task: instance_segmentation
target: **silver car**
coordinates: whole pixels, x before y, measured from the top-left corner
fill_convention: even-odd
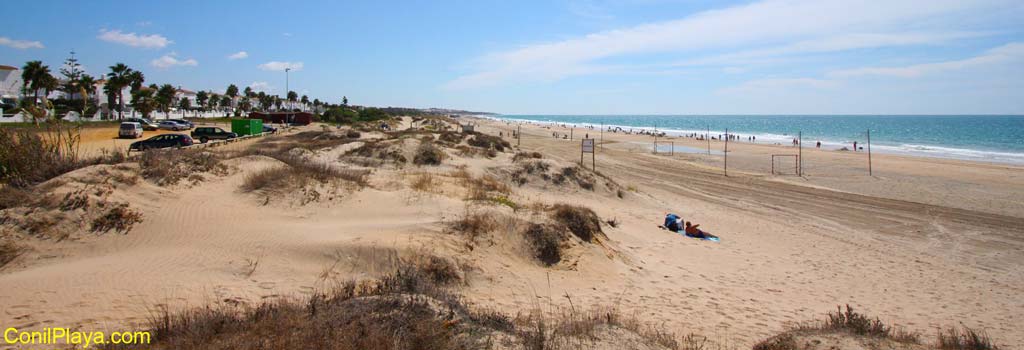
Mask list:
[[[189,129],[189,126],[174,121],[168,120],[159,122],[159,127],[160,129],[176,131],[187,130]]]
[[[136,122],[124,122],[120,124],[118,134],[119,138],[139,138],[143,137],[143,127],[140,123]]]

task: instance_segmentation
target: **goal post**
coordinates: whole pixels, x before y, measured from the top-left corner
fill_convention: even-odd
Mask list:
[[[771,175],[800,175],[799,166],[799,160],[800,156],[795,154],[772,154],[771,157],[772,164],[771,165]],[[792,168],[792,172],[787,170]],[[793,166],[790,168],[789,163]]]

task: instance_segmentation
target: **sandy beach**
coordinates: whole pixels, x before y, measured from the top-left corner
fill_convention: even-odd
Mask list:
[[[696,153],[653,154],[653,136],[604,133],[596,155],[597,188],[591,190],[534,181],[518,185],[508,179],[516,151],[499,152],[494,158],[461,154],[450,147],[441,166],[382,166],[371,169],[367,187],[321,186],[273,196],[240,191],[250,174],[281,164],[273,158],[255,155],[223,160],[225,172],[165,187],[144,179],[131,183],[113,183],[109,197],[139,210],[144,218],[126,233],[92,233],[83,225],[69,228],[68,240],[26,235],[7,222],[0,233],[21,237],[30,250],[0,270],[0,324],[26,329],[60,326],[94,329],[138,328],[161,304],[175,309],[213,304],[250,305],[280,297],[302,297],[337,280],[375,276],[366,249],[426,250],[466,265],[466,283],[458,289],[471,303],[513,314],[538,306],[609,305],[680,334],[704,334],[726,348],[748,348],[755,342],[848,304],[865,313],[924,334],[961,323],[988,333],[1004,349],[1024,343],[1021,320],[1024,286],[1024,167],[1009,165],[873,154],[873,177],[867,174],[865,154],[804,148],[804,176],[770,175],[770,154],[795,153],[794,147],[729,142],[729,176],[722,176],[723,157]],[[570,203],[592,208],[602,220],[615,221],[601,226],[608,239],[598,245],[574,244],[559,263],[548,268],[525,255],[510,217],[531,223],[538,214],[505,205],[467,201],[455,173],[463,171],[473,176],[492,176],[512,187],[507,199],[520,205]],[[580,162],[580,141],[551,138],[561,128],[524,124],[520,141],[509,137],[514,126],[496,120],[472,119],[483,134],[502,135],[521,152],[537,152],[558,168]],[[470,246],[446,230],[447,224],[470,211],[484,212],[501,222],[485,244]],[[363,168],[344,156],[361,144],[387,136],[364,132],[357,142],[306,151],[303,156],[344,167]],[[721,237],[721,243],[695,240],[657,228],[670,211]],[[65,174],[54,188],[102,182],[98,170],[130,172],[134,168],[102,165]],[[412,181],[429,173],[439,183],[433,191],[414,190]],[[701,149],[707,143],[685,138],[668,138],[677,145]],[[93,149],[114,141],[97,136],[82,147]],[[395,126],[401,131],[419,126],[408,117]],[[217,152],[235,151],[260,141],[250,140]],[[412,159],[413,144],[399,150]],[[711,149],[721,151],[724,144],[713,140]],[[598,137],[598,130],[573,132]],[[318,124],[297,131],[322,130]]]

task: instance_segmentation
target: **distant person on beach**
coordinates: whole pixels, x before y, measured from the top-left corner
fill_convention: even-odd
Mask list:
[[[816,143],[816,148],[820,149],[821,145],[821,143],[822,142],[818,141]]]
[[[854,151],[857,151],[858,147],[857,148],[857,143],[855,140],[853,143],[853,147]]]

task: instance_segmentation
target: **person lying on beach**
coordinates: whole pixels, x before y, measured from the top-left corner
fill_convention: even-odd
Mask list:
[[[707,238],[716,237],[708,233],[707,233],[697,228],[700,226],[699,224],[695,225],[691,225],[692,222],[686,221],[684,230],[686,235],[691,237],[698,238]]]

